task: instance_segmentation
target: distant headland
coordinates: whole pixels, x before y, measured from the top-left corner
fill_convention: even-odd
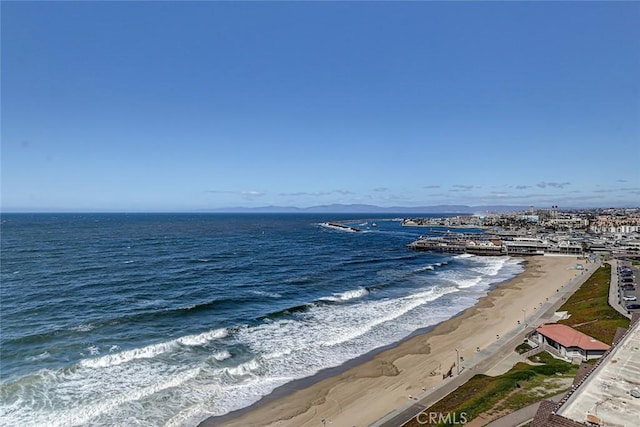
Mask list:
[[[399,206],[383,207],[375,205],[363,204],[329,204],[327,205],[320,205],[303,208],[288,206],[239,207],[232,207],[201,210],[203,212],[236,213],[421,213],[419,214],[432,213],[471,214],[489,212],[503,212],[522,211],[528,209],[528,206],[524,206],[506,205],[502,206],[494,205],[473,206],[463,205],[438,205],[410,207],[404,206]]]

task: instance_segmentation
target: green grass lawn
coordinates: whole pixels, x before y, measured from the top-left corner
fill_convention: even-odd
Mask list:
[[[515,351],[519,353],[520,354],[524,353],[532,349],[532,348],[529,344],[525,343],[522,343],[515,348]]]
[[[504,411],[511,412],[545,398],[553,396],[568,389],[577,371],[577,366],[553,358],[545,353],[534,356],[539,358],[535,361],[544,364],[538,365],[531,365],[524,363],[518,363],[508,372],[499,376],[476,375],[444,399],[429,408],[425,412],[466,414],[466,419],[470,420],[485,412],[492,411]],[[404,426],[417,427],[421,425],[415,419]],[[452,426],[457,424],[445,423],[437,424],[444,426]]]
[[[572,327],[607,344],[612,344],[617,327],[628,328],[629,320],[608,305],[608,296],[611,273],[611,266],[607,265],[598,269],[564,304],[558,311],[568,311],[571,315],[569,319],[558,322]]]
[[[524,363],[518,363],[508,372],[499,376],[476,375],[466,383],[424,412],[449,413],[465,413],[467,421],[481,414],[506,414],[562,392],[568,389],[577,371],[577,366],[554,358],[547,353],[541,353],[532,357],[532,361],[543,364],[534,366]],[[608,305],[608,294],[612,267],[608,265],[597,270],[566,302],[558,311],[567,311],[572,315],[569,319],[559,322],[568,325],[603,342],[612,344],[617,327],[628,328],[630,321]],[[413,427],[423,426],[415,418],[404,426]],[[455,425],[450,423],[440,423],[441,427]]]

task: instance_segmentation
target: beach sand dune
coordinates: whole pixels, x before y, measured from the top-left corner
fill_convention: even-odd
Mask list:
[[[430,331],[404,341],[394,347],[376,354],[373,358],[350,368],[337,375],[325,378],[309,386],[277,398],[267,398],[235,417],[224,422],[224,426],[319,426],[324,420],[331,426],[366,426],[428,391],[443,384],[443,375],[451,369],[455,376],[456,348],[465,362],[460,363],[463,368],[470,368],[479,349],[483,351],[515,330],[522,330],[524,319],[537,314],[545,303],[559,298],[560,290],[581,272],[575,270],[576,257],[527,257],[525,271],[509,281],[501,284],[460,315],[441,323]],[[210,419],[201,425],[220,425],[219,420]]]

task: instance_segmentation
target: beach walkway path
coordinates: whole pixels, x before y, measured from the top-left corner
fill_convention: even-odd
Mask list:
[[[518,361],[514,358],[510,357],[516,346],[522,343],[527,334],[539,326],[552,320],[557,309],[602,265],[598,262],[593,262],[577,276],[561,288],[554,297],[541,306],[534,316],[527,319],[529,323],[513,330],[508,334],[481,351],[465,363],[468,368],[463,369],[460,374],[445,380],[438,387],[427,390],[415,398],[415,402],[392,411],[384,417],[369,425],[369,427],[393,427],[402,426],[422,411],[428,408],[465,383],[476,374],[485,374],[492,370],[501,371],[505,369],[504,362],[509,361]]]

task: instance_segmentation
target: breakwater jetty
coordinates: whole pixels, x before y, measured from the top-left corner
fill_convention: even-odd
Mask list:
[[[323,225],[330,228],[340,229],[342,230],[355,232],[359,232],[363,231],[359,229],[354,227],[339,223],[335,222],[329,222],[321,224]]]

